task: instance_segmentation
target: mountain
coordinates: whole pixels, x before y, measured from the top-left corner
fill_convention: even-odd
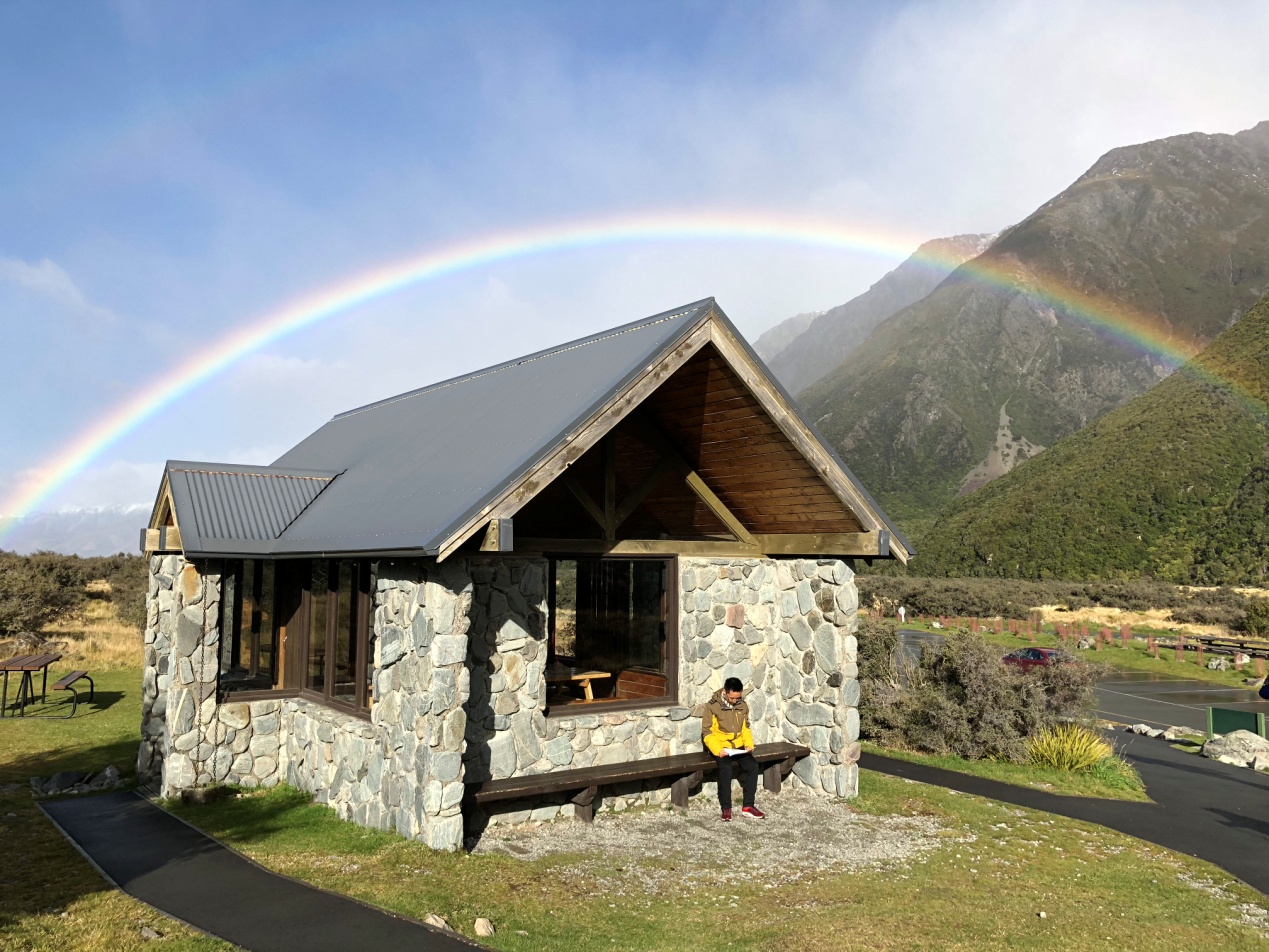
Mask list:
[[[797,333],[790,334],[807,315],[799,315],[780,324],[759,338],[758,352],[790,393],[800,393],[842,363],[883,320],[925,297],[962,263],[984,251],[995,235],[961,235],[925,242],[916,252],[863,293],[848,302],[816,315],[810,315]],[[784,345],[769,357],[762,349],[762,341],[772,334],[772,343],[784,339]]]
[[[787,319],[767,330],[753,342],[754,349],[764,361],[770,361],[797,337],[805,331],[815,319],[825,312],[806,312]]]
[[[1157,354],[1194,353],[1247,311],[1269,286],[1269,121],[1237,135],[1184,135],[1110,151],[1069,187],[956,271],[928,296],[885,320],[840,366],[798,397],[805,410],[888,511],[919,537],[931,518],[958,495],[975,489],[1160,382],[1173,366]]]
[[[1268,296],[1187,365],[1148,392],[1106,415],[988,486],[958,501],[930,530],[918,557],[921,573],[1071,578],[1151,575],[1173,581],[1206,584],[1266,584],[1269,572],[1269,301]]]
[[[140,530],[148,524],[151,506],[143,505],[89,509],[71,509],[37,513],[20,521],[5,538],[5,545],[22,554],[46,550],[85,556],[101,556],[121,552],[134,553],[138,551]]]

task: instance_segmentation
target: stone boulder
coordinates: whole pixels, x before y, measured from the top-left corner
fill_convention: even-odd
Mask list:
[[[1259,757],[1269,758],[1269,741],[1249,730],[1237,730],[1221,737],[1206,742],[1201,751],[1204,756],[1237,766],[1249,766]]]

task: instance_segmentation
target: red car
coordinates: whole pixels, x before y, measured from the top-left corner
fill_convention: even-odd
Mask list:
[[[1015,666],[1025,671],[1035,667],[1042,667],[1060,663],[1069,660],[1058,649],[1029,647],[1016,650],[1004,656],[1001,661],[1006,664]]]

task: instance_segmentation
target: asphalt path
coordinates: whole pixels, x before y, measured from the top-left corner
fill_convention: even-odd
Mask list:
[[[368,948],[381,952],[469,952],[482,947],[459,936],[267,870],[129,791],[41,802],[40,808],[105,877],[123,891],[178,920],[252,952],[350,952]]]

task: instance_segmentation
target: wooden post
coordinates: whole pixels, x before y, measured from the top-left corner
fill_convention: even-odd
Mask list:
[[[993,629],[994,633],[999,634],[1003,633],[1003,620],[999,617],[994,619],[993,625]]]
[[[1120,630],[1121,648],[1128,649],[1132,637],[1131,626],[1127,624],[1122,624]]]
[[[1153,633],[1148,636],[1148,652],[1157,660],[1159,657],[1159,650],[1156,637]]]
[[[1175,644],[1175,661],[1182,664],[1184,660],[1184,655],[1185,639],[1183,635],[1178,634]]]
[[[1103,640],[1099,637],[1094,640],[1094,644],[1095,650],[1099,652],[1103,650]]]
[[[597,795],[598,786],[590,786],[578,793],[572,798],[572,802],[575,806],[575,817],[583,822],[589,823],[593,821],[594,811],[594,801]]]
[[[1112,642],[1112,632],[1110,628],[1103,626],[1100,631],[1099,636],[1100,640],[1104,641],[1108,647]]]
[[[1204,663],[1204,657],[1205,643],[1200,640],[1197,644],[1197,658],[1196,663],[1199,667],[1203,667]]]
[[[1266,675],[1266,659],[1258,657],[1254,659],[1254,668],[1256,676],[1263,679]]]

